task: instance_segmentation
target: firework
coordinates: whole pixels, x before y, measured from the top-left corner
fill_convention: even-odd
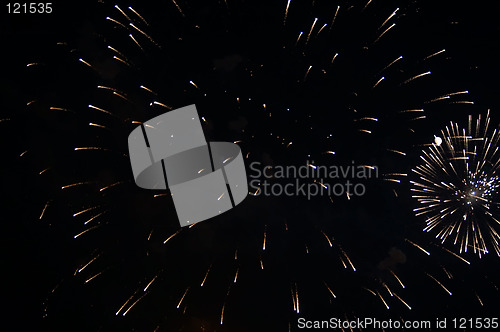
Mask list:
[[[419,180],[412,181],[414,197],[421,205],[414,209],[417,216],[426,217],[426,224],[425,231],[435,233],[437,238],[443,243],[450,242],[458,246],[460,254],[471,250],[480,257],[492,250],[500,257],[500,210],[499,205],[500,181],[499,171],[500,161],[500,133],[497,126],[492,125],[489,111],[483,119],[480,115],[475,121],[470,115],[467,128],[463,128],[457,123],[452,123],[441,131],[441,136],[436,136],[434,142],[428,149],[423,151],[421,158],[423,162],[413,170]]]
[[[37,176],[36,222],[58,229],[52,236],[60,241],[69,237],[75,254],[64,262],[71,267],[56,295],[72,297],[73,293],[88,293],[92,310],[112,315],[111,324],[142,329],[151,321],[168,330],[178,329],[181,321],[188,330],[240,329],[239,322],[276,310],[276,325],[292,327],[298,314],[310,314],[311,303],[324,310],[360,316],[367,313],[349,300],[356,293],[371,308],[398,310],[418,309],[420,291],[402,265],[405,259],[390,257],[384,267],[377,267],[378,258],[370,255],[384,253],[385,247],[408,236],[392,229],[383,235],[353,225],[360,221],[376,225],[382,221],[370,215],[372,211],[350,195],[313,202],[286,200],[270,201],[254,196],[239,213],[178,230],[169,193],[145,192],[133,186],[125,143],[130,130],[144,120],[191,102],[199,105],[206,133],[239,143],[246,151],[246,161],[263,160],[272,163],[295,163],[315,168],[313,159],[326,165],[355,159],[371,170],[376,163],[405,159],[407,144],[399,143],[399,138],[415,132],[414,128],[436,107],[454,103],[469,103],[460,99],[468,91],[450,92],[427,88],[436,61],[442,61],[444,50],[422,50],[404,57],[388,45],[401,26],[397,22],[412,11],[366,2],[360,4],[284,1],[279,8],[265,7],[278,21],[276,30],[273,21],[261,18],[263,8],[236,1],[198,4],[172,0],[163,5],[167,10],[152,9],[169,17],[160,27],[139,9],[107,5],[103,28],[91,43],[79,42],[82,48],[72,48],[71,43],[59,43],[52,65],[61,75],[69,69],[79,72],[39,99],[28,101],[29,114],[45,111],[56,137],[43,150],[47,158],[34,158],[37,147],[30,141],[15,156],[36,166],[30,171]],[[445,282],[438,272],[418,266],[417,273],[451,291],[456,285]],[[428,244],[405,239],[403,250],[428,254]],[[382,180],[398,183],[407,175],[388,166]],[[72,79],[80,82],[78,89],[70,89],[68,98],[57,98]],[[203,13],[207,10],[214,13],[214,20],[223,22],[224,28],[211,26]],[[42,62],[29,62],[27,70],[39,73]],[[84,47],[89,44],[101,45],[99,56]],[[473,300],[488,303],[481,292],[473,294]],[[324,181],[316,177],[310,181],[325,189]],[[383,244],[370,244],[372,236],[384,239]],[[248,36],[247,27],[256,28],[252,36]],[[49,306],[48,317],[58,316]],[[75,322],[85,316],[74,313]],[[238,25],[232,21],[245,16]]]

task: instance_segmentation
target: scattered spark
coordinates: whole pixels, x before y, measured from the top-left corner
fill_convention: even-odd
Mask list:
[[[423,252],[429,256],[430,254],[431,253],[427,251],[417,244],[413,242],[408,239],[405,239],[405,241],[409,243]]]
[[[181,230],[178,230],[178,231],[169,236],[163,243],[164,244],[168,243],[167,242],[178,234],[179,234]]]
[[[423,59],[424,61],[429,59],[435,56],[445,52],[447,50],[443,49],[427,56]]]
[[[416,79],[432,74],[430,73],[432,72],[428,71],[427,72],[416,75],[408,79],[401,84],[405,85],[415,80]]]
[[[47,202],[44,207],[39,217],[39,219],[40,221],[43,217],[48,206],[50,201],[47,201]]]
[[[322,229],[321,232],[328,242],[330,247],[334,246],[333,245],[330,239]]]
[[[424,273],[432,279],[440,286],[451,296],[452,294],[443,284],[434,277],[431,275],[427,273]]]
[[[309,73],[312,67],[312,65],[310,65],[306,72],[304,77],[303,80],[304,82],[306,80]]]
[[[411,306],[409,305],[395,293],[394,292],[394,296],[400,300],[409,310],[412,310]]]
[[[186,295],[190,288],[191,287],[187,287],[187,289],[186,289],[178,303],[177,308],[178,309],[183,301]]]
[[[147,290],[156,279],[157,279],[158,275],[156,275],[146,286],[143,290],[145,293]]]
[[[397,25],[394,23],[386,29],[378,36],[374,42],[375,43],[376,43],[391,29],[395,26]]]
[[[330,293],[333,297],[334,298],[336,298],[336,296],[326,282],[324,282],[324,284]]]
[[[212,264],[209,265],[211,266],[209,266],[202,282],[200,285],[202,287],[203,287],[205,283],[207,278],[212,266]]]
[[[395,273],[391,270],[389,268],[389,272],[391,273],[401,286],[403,288],[405,288],[405,286]]]
[[[102,271],[101,271],[87,279],[86,281],[85,279],[85,284],[89,283],[91,281],[102,274],[104,272]]]
[[[312,24],[309,32],[306,39],[305,45],[307,45],[309,41],[311,34],[315,26],[317,21],[318,21],[318,18],[315,18],[313,23]]]
[[[287,3],[284,16],[283,24],[285,27],[286,23],[286,22],[288,14],[290,4],[291,0],[288,0]]]

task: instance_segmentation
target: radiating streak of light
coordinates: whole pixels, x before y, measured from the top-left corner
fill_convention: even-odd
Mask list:
[[[113,47],[109,45],[106,47],[111,50],[120,56],[127,61],[128,61],[127,57],[121,52]]]
[[[409,305],[400,297],[395,293],[394,292],[394,296],[400,300],[409,310],[412,310],[412,307]]]
[[[158,46],[159,45],[155,42],[151,36],[150,36],[145,32],[132,23],[129,23],[129,25],[144,36],[154,44]]]
[[[338,53],[335,53],[333,57],[332,58],[331,62],[329,63],[333,63],[336,58],[338,57]]]
[[[376,293],[383,303],[385,305],[386,309],[390,309],[390,308],[382,296],[377,290]]]
[[[233,283],[236,283],[237,281],[238,276],[239,272],[239,266],[236,270],[234,278]]]
[[[129,21],[132,21],[128,15],[122,10],[121,9],[118,5],[113,6]]]
[[[409,78],[410,79],[408,79],[401,84],[404,85],[405,85],[417,79],[431,74],[431,72],[429,71],[422,73]]]
[[[120,22],[110,17],[106,17],[106,19],[124,28],[125,29],[127,29],[127,27],[123,24]]]
[[[68,109],[59,107],[49,107],[50,110],[56,110],[65,112],[69,112],[74,113],[74,112]]]
[[[351,261],[349,257],[346,253],[341,247],[340,249],[344,256],[347,260],[349,264],[353,270],[354,271],[356,271],[356,269]]]
[[[424,102],[424,104],[428,104],[433,103],[439,101],[446,100],[450,99],[450,96],[448,95],[444,95],[446,96],[441,96]]]
[[[299,297],[297,284],[295,282],[295,288],[296,304],[296,312],[299,313],[300,313]]]
[[[73,214],[73,217],[75,217],[79,215],[95,209],[101,206],[99,205],[95,206],[94,206],[80,211]]]
[[[175,0],[172,0],[173,3],[179,12],[184,18],[185,16],[185,15],[181,8],[180,7]]]
[[[111,112],[96,106],[92,105],[89,104],[88,107],[104,113],[115,117],[117,116],[115,115]]]
[[[263,240],[262,249],[264,251],[266,250],[266,246],[267,232],[267,225],[265,225]]]
[[[123,316],[125,316],[137,303],[145,297],[148,293],[146,293],[141,296],[135,301],[132,304],[122,315]]]
[[[162,243],[165,244],[170,240],[181,232],[181,229],[177,231],[168,237],[168,238]]]
[[[387,151],[391,152],[405,156],[406,156],[406,153],[404,152],[392,149],[387,149]]]
[[[177,308],[178,309],[183,301],[190,288],[191,287],[187,287],[181,298],[178,303]]]
[[[328,242],[329,246],[332,247],[333,245],[330,239],[322,229],[321,232],[325,238]]]
[[[225,306],[225,302],[224,302],[222,307],[220,319],[220,325],[223,325],[224,314]]]
[[[188,82],[195,87],[197,89],[199,89],[199,87],[191,80]]]
[[[152,104],[161,106],[162,107],[166,108],[170,110],[172,110],[172,107],[163,103],[157,101],[153,101]]]
[[[91,64],[81,58],[79,58],[79,61],[83,63],[89,67],[90,68],[94,70],[96,70]]]
[[[87,279],[86,281],[85,279],[85,284],[89,283],[91,281],[102,274],[104,272],[102,271],[101,271]]]
[[[387,285],[386,283],[382,282],[382,286],[386,289],[390,296],[393,297],[394,295],[393,293]]]
[[[307,70],[304,76],[303,81],[305,82],[307,78],[312,67],[312,65],[310,65]]]
[[[289,8],[291,1],[292,0],[288,0],[287,3],[285,10],[284,18],[283,23],[284,27],[286,24],[286,22],[288,14]]]
[[[303,33],[304,32],[300,31],[296,41],[295,44],[296,46],[300,40],[301,36],[302,38]]]
[[[39,219],[40,221],[43,217],[48,206],[50,201],[47,201],[39,217]]]
[[[373,290],[363,287],[363,289],[364,289],[372,294],[373,296],[377,297],[377,295]]]
[[[74,275],[77,275],[75,274],[80,273],[93,262],[99,258],[101,254],[99,254],[94,257],[88,262],[83,266],[75,271]]]
[[[128,102],[132,102],[124,95],[122,95],[122,94],[115,91],[113,91],[113,95],[115,95]]]
[[[125,181],[119,181],[104,187],[100,189],[100,193],[101,192],[108,189],[125,183]]]
[[[474,292],[477,299],[482,307],[484,306],[484,303],[483,302],[477,293],[478,292]]]
[[[309,32],[306,39],[305,45],[307,45],[310,39],[310,37],[315,26],[317,21],[318,21],[318,18],[315,18],[313,23],[312,24]]]
[[[372,88],[374,88],[378,86],[385,78],[383,75],[373,86]]]
[[[452,101],[454,102],[450,102],[450,104],[467,104],[474,105],[474,102],[472,101]]]
[[[143,47],[140,44],[135,38],[132,34],[129,34],[129,36],[136,45],[143,51],[144,51]]]
[[[390,269],[389,270],[389,271],[398,282],[403,289],[405,288],[405,286],[396,274]]]
[[[115,314],[117,316],[120,312],[128,303],[132,298],[136,295],[137,291],[133,293],[124,303],[118,310]]]
[[[145,20],[143,16],[142,16],[135,10],[131,7],[129,5],[128,9],[132,11],[134,14],[140,18],[142,22],[148,26],[149,26],[149,23]]]
[[[84,225],[86,225],[99,217],[106,213],[108,211],[103,211],[105,212],[102,212],[94,216],[93,216],[84,223]]]
[[[430,252],[429,252],[417,244],[408,239],[405,238],[405,241],[409,243],[423,252],[429,256],[430,254]]]
[[[396,15],[397,11],[399,11],[399,8],[396,8],[386,20],[382,23],[378,29],[379,30],[393,17]]]
[[[146,286],[143,290],[143,292],[146,292],[147,290],[156,279],[157,279],[158,275],[156,275]]]
[[[340,6],[338,5],[335,12],[332,20],[330,26],[330,30],[332,29],[338,14],[339,10],[340,10]]]
[[[297,312],[297,308],[295,295],[294,291],[293,284],[291,284],[290,287],[292,299],[293,305],[293,309],[296,313]]]
[[[211,266],[209,266],[202,282],[200,285],[202,287],[203,287],[205,283],[207,278],[212,266],[212,264],[209,265]]]
[[[92,182],[89,181],[85,181],[87,182],[80,182],[67,185],[62,186],[61,189],[65,189],[77,186],[89,184]]]
[[[424,109],[410,109],[406,110],[400,111],[400,113],[404,113],[415,112],[424,112]]]
[[[140,88],[145,90],[156,96],[158,95],[158,94],[149,88],[143,85],[140,85]]]
[[[126,65],[127,66],[131,67],[131,64],[125,60],[120,58],[117,56],[113,56],[113,60],[114,59]]]
[[[375,39],[374,43],[376,43],[391,29],[395,26],[397,25],[394,23],[386,29]]]
[[[90,122],[89,125],[90,126],[96,127],[98,128],[105,129],[109,130],[106,126]]]
[[[324,284],[330,293],[333,297],[334,298],[336,298],[336,296],[326,282],[324,282]]]
[[[425,273],[426,275],[432,279],[440,286],[451,296],[452,294],[441,282],[431,275],[426,272]]]
[[[320,34],[322,30],[325,30],[323,29],[327,26],[326,22],[319,30],[317,34],[316,33],[316,37]]]
[[[427,60],[435,56],[445,52],[447,50],[443,49],[427,56],[423,59],[423,61]]]
[[[470,265],[471,263],[464,258],[457,254],[451,251],[444,247],[442,247],[440,248],[451,254],[457,258],[461,260],[467,264]]]

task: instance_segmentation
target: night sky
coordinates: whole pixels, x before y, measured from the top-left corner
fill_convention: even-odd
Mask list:
[[[424,232],[425,218],[412,212],[419,204],[412,196],[410,182],[417,178],[411,170],[421,163],[420,154],[451,121],[466,128],[468,115],[485,116],[489,108],[492,127],[499,128],[500,27],[494,2],[420,1],[290,1],[285,19],[286,1],[215,0],[166,2],[96,1],[54,2],[52,14],[9,14],[2,3],[0,26],[2,42],[0,121],[2,227],[8,312],[20,331],[32,325],[41,331],[280,331],[297,330],[297,319],[321,320],[366,317],[399,320],[432,320],[447,317],[499,317],[499,257],[493,250],[479,258],[471,248],[464,254],[449,240],[442,245],[435,232]],[[237,208],[190,228],[180,228],[169,192],[139,189],[134,183],[128,155],[127,135],[140,124],[166,111],[195,103],[208,141],[237,141],[244,155],[248,177],[252,161],[267,165],[377,165],[380,177],[362,180],[367,193],[360,197],[270,197],[249,195]],[[498,192],[493,193],[493,203],[498,203]],[[500,220],[497,206],[491,212]],[[425,112],[402,112],[419,108]],[[397,13],[384,23],[397,7]]]

